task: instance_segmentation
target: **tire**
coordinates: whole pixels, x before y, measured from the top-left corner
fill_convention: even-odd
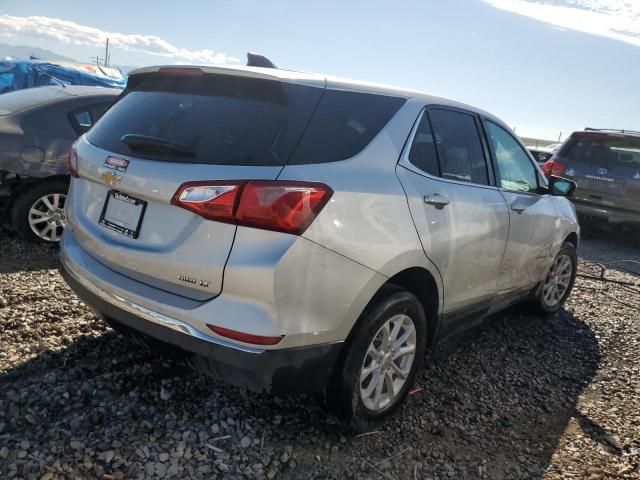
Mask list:
[[[324,393],[326,404],[331,414],[353,431],[360,432],[371,429],[380,421],[394,412],[401,404],[412,386],[425,354],[427,342],[427,323],[424,309],[416,296],[409,292],[398,288],[394,288],[384,292],[367,307],[359,319],[346,344],[340,360]],[[406,354],[396,360],[407,374],[403,384],[399,385],[393,395],[388,395],[390,388],[389,378],[383,375],[383,390],[378,398],[386,391],[387,397],[376,406],[376,390],[375,386],[370,397],[366,395],[375,380],[380,377],[380,372],[387,370],[395,371],[389,364],[391,358],[378,356],[375,362],[369,351],[371,346],[376,347],[376,342],[382,338],[380,334],[385,324],[389,325],[391,333],[396,324],[402,321],[400,329],[396,335],[398,342],[409,331],[407,319],[413,324],[415,335],[414,341],[415,351],[410,363],[403,359],[411,354]],[[366,376],[361,379],[361,374],[365,369],[374,371]],[[385,350],[384,344],[380,343],[377,348]],[[392,383],[401,378],[396,372],[397,377]],[[413,337],[407,339],[408,345]]]
[[[562,247],[554,259],[554,261],[548,272],[546,277],[540,284],[536,291],[537,292],[533,303],[540,313],[546,315],[550,315],[561,309],[570,294],[574,284],[577,271],[577,255],[575,245],[565,242]],[[561,293],[559,297],[555,296],[552,303],[549,301],[550,297],[547,289],[548,283],[554,274],[554,269],[559,271],[555,273],[563,273],[563,269],[558,270],[562,258],[566,258],[571,266],[571,270],[566,277],[566,285]]]
[[[64,203],[68,189],[68,185],[64,180],[54,179],[32,184],[19,193],[13,204],[11,215],[11,225],[21,239],[28,242],[58,244],[64,225]],[[51,209],[41,200],[48,196],[52,196],[58,199],[58,205],[50,201],[56,209]],[[34,229],[43,224],[42,231],[48,229],[44,236],[38,235]],[[40,220],[33,228],[30,222],[30,215],[35,221]],[[33,210],[40,212],[36,215],[31,214]]]

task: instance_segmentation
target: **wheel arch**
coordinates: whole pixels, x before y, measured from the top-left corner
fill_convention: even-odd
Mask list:
[[[439,289],[434,276],[427,269],[420,267],[410,267],[398,273],[392,277],[384,284],[382,288],[393,286],[400,287],[414,294],[421,301],[427,320],[428,345],[433,344],[438,330],[438,322],[440,307]]]
[[[15,199],[31,188],[41,184],[53,181],[60,181],[69,184],[70,180],[70,175],[50,175],[52,176],[40,177],[21,177],[15,183],[12,190],[12,205],[15,201]]]
[[[428,346],[434,345],[437,336],[439,324],[439,316],[442,306],[442,289],[439,274],[434,275],[429,269],[422,266],[411,266],[403,269],[388,278],[375,292],[367,303],[356,321],[352,326],[346,340],[348,343],[356,328],[362,320],[364,312],[374,303],[394,289],[400,288],[408,291],[415,295],[423,306],[427,319]]]
[[[577,250],[578,246],[579,240],[578,236],[576,232],[570,232],[566,237],[563,242],[564,243],[571,243]]]

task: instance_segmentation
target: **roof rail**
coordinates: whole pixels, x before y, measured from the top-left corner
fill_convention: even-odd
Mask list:
[[[629,130],[621,129],[604,129],[596,128],[586,127],[585,126],[584,131],[591,131],[607,133],[616,133],[629,134],[640,135],[640,131]]]
[[[272,62],[266,57],[258,53],[248,52],[247,55],[247,66],[268,68],[272,68],[277,69],[276,65]]]

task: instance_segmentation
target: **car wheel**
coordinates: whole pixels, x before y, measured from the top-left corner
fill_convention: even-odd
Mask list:
[[[571,292],[574,284],[577,271],[577,257],[576,250],[573,244],[569,243],[565,243],[556,256],[545,278],[539,287],[536,302],[538,309],[545,314],[551,314],[557,312],[563,305]]]
[[[325,399],[330,412],[346,425],[355,431],[365,431],[373,427],[379,420],[392,414],[403,401],[412,385],[425,353],[427,338],[427,325],[424,310],[418,299],[410,292],[395,288],[386,292],[367,307],[347,342],[340,361],[325,391]]]
[[[12,210],[12,226],[22,239],[29,242],[52,243],[59,243],[65,223],[64,205],[68,188],[68,184],[60,180],[52,180],[36,184],[21,192],[14,202]]]

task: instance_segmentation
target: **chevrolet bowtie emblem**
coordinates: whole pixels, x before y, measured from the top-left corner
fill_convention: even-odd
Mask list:
[[[119,184],[122,178],[121,176],[114,174],[110,172],[104,172],[102,175],[102,179],[104,180],[107,185],[113,186]]]

